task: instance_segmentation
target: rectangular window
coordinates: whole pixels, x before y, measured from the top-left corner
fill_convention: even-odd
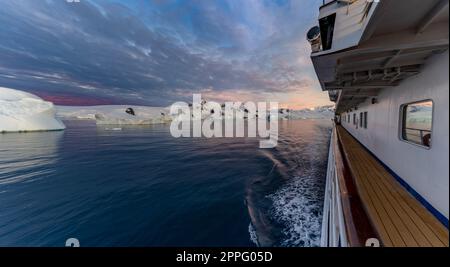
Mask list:
[[[348,116],[348,118],[347,122],[350,123],[350,114],[348,114],[347,118]]]
[[[368,116],[368,112],[364,112],[364,128],[367,129],[368,122],[367,121]]]
[[[363,112],[360,112],[359,126],[362,128],[363,126]]]
[[[353,116],[353,124],[356,125],[357,124],[356,119],[356,113],[354,113]]]
[[[433,102],[430,100],[426,100],[424,101],[407,104],[401,106],[401,138],[406,141],[419,145],[426,147],[431,147],[431,143],[433,107]]]
[[[334,28],[335,24],[336,16],[336,14],[332,14],[319,20],[319,24],[320,28],[321,36],[322,50],[327,50],[331,49],[332,45]]]

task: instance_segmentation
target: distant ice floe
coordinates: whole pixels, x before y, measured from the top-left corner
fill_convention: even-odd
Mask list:
[[[72,119],[95,120],[97,124],[104,125],[145,125],[166,123],[172,121],[173,118],[170,114],[170,107],[154,107],[144,106],[122,105],[106,105],[102,106],[88,106],[84,107],[80,106],[57,106],[57,116],[63,119]],[[206,119],[212,116],[214,114],[209,110],[206,109],[206,100],[198,108],[201,115],[201,119]],[[132,114],[126,111],[128,110],[132,110]],[[191,106],[191,114],[194,112]],[[224,112],[223,114],[224,118],[227,118]]]
[[[106,105],[102,106],[88,106],[84,107],[76,106],[57,106],[57,116],[63,119],[80,119],[95,120],[97,124],[103,125],[134,125],[158,124],[170,122],[173,119],[170,115],[170,107],[152,107],[144,106],[122,105]],[[325,106],[311,109],[294,110],[284,109],[279,109],[279,119],[285,120],[302,119],[324,119],[333,118],[334,110],[332,106]],[[211,112],[205,109],[207,102],[203,102],[201,108],[202,120],[212,116]],[[244,118],[249,117],[244,107],[242,106],[238,108],[244,113]],[[230,119],[225,112],[221,112],[225,119]],[[134,114],[127,113],[126,109],[132,109]]]
[[[279,118],[282,119],[292,120],[301,119],[329,119],[333,118],[334,114],[334,106],[328,105],[330,106],[321,106],[313,108],[309,108],[298,110],[280,109],[279,112]]]
[[[161,107],[153,107],[122,105],[106,105],[102,106],[90,106],[86,107],[72,106],[57,106],[57,116],[63,119],[80,119],[95,120],[97,124],[102,125],[142,125],[159,124],[169,122],[173,119],[169,116],[169,108]],[[132,109],[134,114],[133,115],[126,112],[127,109]]]
[[[17,90],[8,88],[0,87],[0,132],[12,132],[33,131],[37,131],[60,130],[65,129],[65,125],[60,120],[55,117],[55,111],[53,103],[44,100],[32,94]]]

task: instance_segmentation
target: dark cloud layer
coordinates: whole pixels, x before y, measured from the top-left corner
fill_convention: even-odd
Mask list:
[[[301,4],[289,1],[238,1],[234,0],[222,1],[197,0],[189,1],[82,1],[78,3],[68,3],[63,0],[58,1],[12,0],[2,2],[0,13],[0,85],[27,90],[44,95],[63,95],[77,97],[88,97],[108,99],[113,102],[123,102],[153,105],[166,105],[191,93],[207,89],[218,92],[238,90],[246,90],[252,92],[300,92],[312,86],[312,71],[301,62],[309,54],[304,45],[304,32],[314,21],[317,4]]]

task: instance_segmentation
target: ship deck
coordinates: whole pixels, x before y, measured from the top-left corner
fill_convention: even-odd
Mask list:
[[[442,224],[414,197],[389,173],[379,161],[375,158],[354,138],[341,126],[337,126],[336,131],[338,135],[338,139],[341,145],[343,157],[347,164],[360,199],[368,217],[383,246],[392,247],[436,247],[449,246],[449,236],[448,229]]]

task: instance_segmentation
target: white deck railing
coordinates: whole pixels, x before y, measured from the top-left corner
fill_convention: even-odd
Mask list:
[[[333,131],[330,142],[327,172],[325,192],[321,237],[321,247],[348,247],[346,228],[345,227],[344,215],[342,211],[342,205],[338,178],[336,170],[335,151],[336,144],[335,143],[335,131]]]

